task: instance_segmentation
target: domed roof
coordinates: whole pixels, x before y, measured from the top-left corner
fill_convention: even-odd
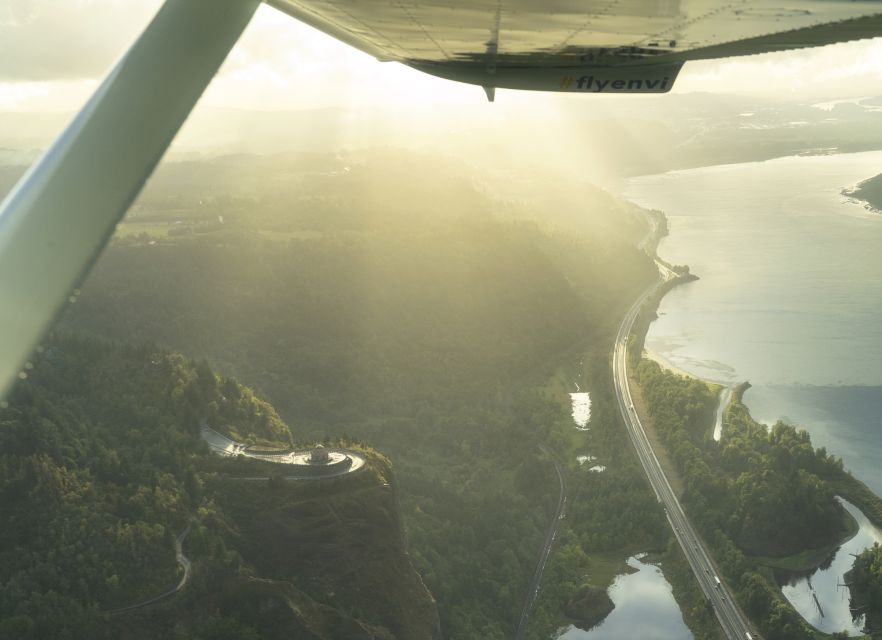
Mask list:
[[[323,464],[328,462],[330,457],[327,449],[323,445],[319,444],[312,449],[310,456],[310,463],[319,463]]]

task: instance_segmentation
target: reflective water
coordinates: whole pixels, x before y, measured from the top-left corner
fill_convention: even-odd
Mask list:
[[[670,584],[666,581],[659,568],[641,561],[641,555],[627,559],[628,565],[638,571],[617,577],[608,592],[616,607],[601,624],[588,631],[584,631],[572,625],[564,629],[556,637],[560,640],[615,640],[630,639],[653,640],[692,640],[693,636],[686,626],[672,593]]]
[[[663,300],[647,337],[647,347],[672,365],[698,376],[728,384],[747,379],[754,385],[744,397],[754,417],[767,424],[782,419],[808,429],[815,444],[843,458],[845,465],[877,493],[882,494],[882,351],[882,217],[841,196],[841,190],[882,171],[882,151],[832,156],[783,158],[765,162],[703,168],[632,179],[625,187],[625,196],[643,205],[665,211],[671,234],[659,245],[659,254],[671,263],[686,264],[702,279],[671,291]],[[826,586],[828,573],[821,572],[811,580],[825,619],[814,619],[811,608],[805,605],[808,581],[784,589],[802,614],[826,630],[840,630],[851,625],[841,591]],[[857,551],[864,539],[859,535],[848,547]]]
[[[649,348],[674,365],[696,375],[726,383],[748,379],[754,386],[744,398],[759,418],[794,417],[809,431],[818,445],[827,446],[877,492],[882,492],[882,466],[875,463],[882,453],[882,425],[878,419],[882,386],[882,219],[840,195],[840,190],[882,171],[882,151],[831,156],[783,158],[765,162],[703,168],[632,179],[625,185],[625,196],[643,205],[663,210],[669,218],[670,235],[661,242],[658,253],[670,263],[688,263],[701,280],[676,288],[664,298],[646,341]]]
[[[753,416],[762,423],[772,424],[778,420],[808,428],[815,447],[823,447],[843,458],[848,468],[878,494],[882,496],[882,474],[879,469],[882,458],[882,437],[880,433],[880,417],[882,413],[882,388],[874,386],[819,387],[813,386],[785,386],[765,385],[752,388],[744,396]]]
[[[829,561],[813,572],[788,574],[781,572],[778,577],[784,594],[805,619],[817,628],[828,633],[846,631],[851,635],[860,635],[864,622],[862,614],[854,620],[849,609],[849,591],[845,584],[844,574],[851,569],[854,560],[851,554],[856,554],[876,542],[882,543],[882,531],[872,525],[860,511],[848,502],[842,501],[845,507],[859,523],[861,529],[853,538],[841,546]]]

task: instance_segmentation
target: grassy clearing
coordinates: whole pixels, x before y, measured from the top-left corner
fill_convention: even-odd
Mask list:
[[[613,551],[588,553],[588,561],[585,566],[587,571],[583,584],[602,589],[606,589],[611,586],[617,576],[635,573],[637,570],[628,565],[626,560],[642,550],[636,549],[624,549]]]

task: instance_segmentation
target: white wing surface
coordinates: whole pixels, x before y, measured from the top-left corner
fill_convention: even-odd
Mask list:
[[[684,61],[738,56],[804,48],[882,35],[882,4],[877,0],[454,0],[393,1],[385,0],[267,0],[271,5],[382,60],[394,60],[441,77],[484,86],[555,91],[610,92],[667,92]]]

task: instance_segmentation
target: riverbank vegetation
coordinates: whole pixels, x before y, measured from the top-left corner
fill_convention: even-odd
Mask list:
[[[861,492],[862,485],[844,471],[841,460],[830,455],[822,448],[814,450],[807,432],[779,422],[770,428],[754,421],[740,400],[741,388],[725,412],[723,433],[719,444],[710,438],[707,430],[716,400],[706,383],[667,372],[655,362],[643,360],[636,373],[651,418],[684,481],[683,502],[748,614],[767,637],[789,639],[812,637],[814,630],[785,602],[768,567],[759,556],[792,560],[796,554],[807,554],[834,545],[854,531],[854,524],[833,496],[863,496],[864,500],[878,507],[879,499]]]
[[[852,596],[852,605],[855,610],[865,614],[868,628],[874,630],[882,629],[882,545],[876,543],[871,547],[866,549],[856,557],[852,569],[845,577]]]
[[[864,201],[867,209],[876,213],[882,212],[882,173],[863,181],[852,188],[845,189],[841,192],[845,196],[859,200]]]

